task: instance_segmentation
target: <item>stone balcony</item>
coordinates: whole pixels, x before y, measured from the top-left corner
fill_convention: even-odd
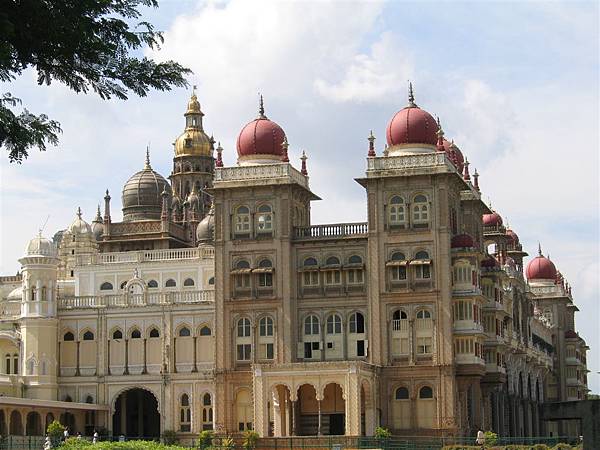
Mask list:
[[[247,186],[248,181],[252,181],[254,185],[293,184],[297,184],[309,190],[308,177],[304,175],[296,169],[289,163],[280,163],[245,166],[219,167],[215,168],[214,181],[214,187],[217,188],[224,186],[237,185]]]
[[[214,259],[214,248],[206,246],[205,247],[172,249],[147,250],[137,251],[89,254],[77,255],[76,262],[76,266],[115,264],[147,263],[156,262],[164,262],[171,261],[175,262],[183,260],[206,259]]]
[[[97,308],[133,308],[150,306],[177,305],[209,303],[214,303],[214,290],[201,290],[199,291],[186,291],[155,293],[130,294],[88,296],[79,296],[59,298],[58,305],[58,310],[88,309]]]
[[[322,224],[303,227],[294,227],[293,240],[320,240],[331,239],[354,238],[367,238],[368,226],[367,222],[358,222],[356,223]]]

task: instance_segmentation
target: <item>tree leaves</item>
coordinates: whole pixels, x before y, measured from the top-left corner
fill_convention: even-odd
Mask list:
[[[87,93],[93,91],[103,99],[118,98],[126,101],[130,91],[139,96],[146,96],[151,89],[167,91],[175,87],[188,86],[185,77],[192,71],[173,61],[157,63],[146,57],[139,58],[131,55],[145,47],[157,49],[163,41],[162,33],[155,30],[152,24],[146,21],[134,22],[141,17],[140,7],[158,7],[158,0],[4,0],[0,15],[0,81],[12,81],[28,67],[33,67],[37,72],[37,83],[48,85],[55,81],[61,82],[77,93]],[[35,146],[44,151],[46,142],[56,146],[58,141],[57,134],[61,131],[58,123],[48,119],[44,114],[36,116],[25,110],[16,116],[10,109],[18,104],[10,94],[5,94],[0,103],[0,145],[8,150],[10,162],[20,162],[28,156],[27,149]]]

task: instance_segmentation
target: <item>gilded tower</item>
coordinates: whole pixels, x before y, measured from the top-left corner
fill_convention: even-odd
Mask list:
[[[212,186],[214,167],[213,151],[214,147],[214,140],[205,133],[203,127],[203,112],[194,90],[188,103],[185,115],[185,130],[176,140],[173,145],[175,154],[173,161],[173,170],[170,178],[173,190],[172,212],[175,222],[188,221],[199,221],[206,213],[210,206],[210,200],[204,189]]]

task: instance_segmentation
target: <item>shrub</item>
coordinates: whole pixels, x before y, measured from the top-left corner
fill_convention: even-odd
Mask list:
[[[93,445],[90,441],[83,439],[70,438],[59,447],[60,450],[190,450],[180,446],[168,445],[153,441],[146,441],[134,440],[123,442],[119,442],[103,441]]]
[[[173,430],[165,430],[163,433],[162,438],[162,442],[167,445],[172,445],[178,442],[177,433]]]
[[[206,430],[201,432],[200,432],[198,440],[197,445],[200,450],[204,450],[209,449],[212,445],[214,437],[214,432],[211,430]]]
[[[376,426],[374,437],[381,440],[391,438],[391,432],[386,428],[379,426],[377,428]]]
[[[256,447],[259,438],[259,434],[256,431],[252,430],[248,430],[244,432],[244,437],[242,445],[244,449],[249,450],[254,450]]]
[[[492,446],[496,444],[498,439],[498,435],[495,433],[491,431],[487,431],[484,433],[485,445],[488,446]]]
[[[59,421],[55,420],[49,424],[46,431],[51,441],[53,447],[57,447],[60,443],[60,442],[63,437],[65,428]]]
[[[221,450],[231,450],[235,449],[235,443],[233,438],[231,437],[225,437],[221,438],[220,444],[218,448]]]
[[[573,447],[571,445],[564,443],[558,443],[554,447],[553,446],[551,450],[572,450]]]

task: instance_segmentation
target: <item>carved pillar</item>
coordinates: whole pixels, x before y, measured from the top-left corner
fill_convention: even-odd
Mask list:
[[[76,343],[76,369],[75,376],[80,376],[80,343],[79,338]]]
[[[129,341],[126,337],[125,340],[125,363],[124,374],[127,375],[129,374],[128,365],[128,341]]]
[[[147,374],[147,340],[145,336],[143,339],[143,365],[142,374]]]
[[[291,408],[292,428],[292,436],[296,436],[297,434],[297,420],[296,407],[297,401],[295,400],[291,400]]]

